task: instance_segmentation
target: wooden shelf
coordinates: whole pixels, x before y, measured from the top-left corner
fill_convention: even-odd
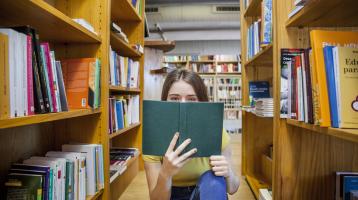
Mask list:
[[[69,17],[44,1],[42,0],[2,0],[0,3],[0,24],[3,26],[8,26],[29,25],[33,27],[38,31],[41,40],[58,43],[100,43],[102,38],[88,30],[74,21]]]
[[[196,72],[197,74],[202,75],[213,75],[217,74],[214,72],[210,73],[212,72],[207,72],[203,73],[199,72]]]
[[[297,121],[298,120],[287,119],[287,123],[290,125],[302,128],[307,129],[311,131],[316,132],[322,134],[324,134],[339,138],[350,141],[354,142],[358,142],[358,129],[346,129],[332,128],[328,127],[328,128],[318,126]]]
[[[111,17],[112,21],[127,21],[125,22],[131,21],[136,22],[140,22],[143,20],[142,19],[135,8],[133,6],[131,3],[131,0],[111,0],[112,3],[111,8]]]
[[[240,62],[236,60],[237,61],[232,60],[230,61],[217,61],[218,64],[222,64],[225,63],[223,64],[228,63],[236,63]]]
[[[110,134],[109,138],[111,139],[125,133],[138,127],[142,124],[140,123],[135,123],[137,124],[130,125],[130,126],[117,131],[114,133]]]
[[[52,113],[44,114],[39,114],[31,116],[21,117],[2,120],[0,120],[0,129],[9,128],[28,125],[37,124],[47,122],[60,120],[90,115],[97,114],[101,112],[100,109],[93,110],[87,109],[78,109],[74,110],[71,110],[67,112]]]
[[[262,0],[251,0],[250,3],[244,12],[244,17],[259,17],[261,14],[261,8],[260,3],[261,5]]]
[[[112,92],[127,93],[141,93],[141,90],[136,88],[126,88],[119,86],[109,86],[110,91]]]
[[[170,41],[154,40],[149,40],[145,41],[145,47],[148,47],[161,50],[165,52],[167,52],[173,50],[175,47],[175,41]]]
[[[355,0],[326,0],[322,1],[311,1],[300,11],[286,22],[286,27],[301,27],[305,26],[318,27],[347,27],[358,26],[358,2]]]
[[[185,64],[188,62],[186,61],[165,61],[162,63],[175,64]]]
[[[259,189],[265,188],[269,188],[269,185],[268,185],[252,176],[246,175],[246,180],[248,183],[256,198],[257,199],[259,199]]]
[[[224,72],[222,73],[217,73],[217,75],[241,75],[241,72]]]
[[[90,195],[86,196],[86,200],[95,200],[99,198],[103,193],[103,189],[102,189],[99,191],[94,195]]]
[[[140,53],[131,47],[130,44],[129,44],[124,41],[118,36],[115,33],[111,32],[110,35],[110,43],[113,50],[118,51],[116,52],[122,56],[129,57],[137,58],[136,57],[141,57],[141,53]]]
[[[191,63],[205,63],[203,64],[208,63],[213,63],[216,61],[212,60],[203,60],[201,61],[188,61]]]
[[[257,54],[245,63],[244,66],[250,66],[267,67],[272,67],[273,63],[273,45],[271,44],[264,48]]]

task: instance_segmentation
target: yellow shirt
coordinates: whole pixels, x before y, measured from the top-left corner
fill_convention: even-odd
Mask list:
[[[187,186],[192,186],[196,184],[200,176],[206,171],[211,169],[209,162],[209,158],[205,157],[200,157],[202,158],[194,158],[185,165],[182,168],[173,178],[172,183],[173,186],[180,186],[178,187]],[[162,157],[160,156],[143,155],[143,159],[146,163],[147,162],[161,163]],[[222,136],[222,150],[223,150],[229,145],[230,141],[230,137],[226,131],[224,129]]]

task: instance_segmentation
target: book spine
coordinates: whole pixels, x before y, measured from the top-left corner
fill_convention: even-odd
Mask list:
[[[101,67],[101,63],[99,59],[96,60],[96,64],[95,81],[95,108],[98,108],[100,105],[100,98],[101,94],[100,89],[100,77]]]
[[[59,91],[59,79],[57,71],[56,66],[55,54],[54,51],[50,51],[51,64],[54,77],[54,87],[56,100],[57,108],[58,112],[61,112],[62,110]]]
[[[45,112],[49,112],[50,110],[50,106],[49,97],[47,91],[46,73],[45,73],[43,61],[43,56],[41,52],[41,48],[39,42],[39,37],[37,33],[33,30],[34,40],[35,53],[36,57],[38,71],[41,88],[42,95],[44,104],[44,110]]]
[[[34,115],[35,110],[34,105],[34,93],[33,82],[32,59],[32,51],[33,53],[32,46],[32,39],[30,35],[27,35],[27,83],[28,109],[28,115]]]
[[[10,100],[9,81],[10,77],[9,68],[9,38],[8,36],[4,34],[0,34],[0,70],[1,74],[0,81],[0,119],[6,119],[10,117]]]
[[[21,38],[21,49],[20,51],[22,52],[21,57],[22,55],[21,65],[18,66],[20,71],[18,72],[22,73],[21,80],[21,87],[18,89],[20,89],[18,92],[19,98],[21,102],[19,102],[19,105],[21,105],[19,108],[21,114],[18,116],[27,116],[28,114],[28,101],[27,80],[28,76],[27,69],[27,61],[28,63],[27,56],[27,46],[28,44],[27,35],[22,33],[19,33],[19,34]]]
[[[311,72],[311,68],[309,60],[309,51],[310,50],[306,49],[304,54],[305,66],[306,79],[307,101],[307,113],[308,123],[313,124],[313,107],[312,98],[313,100],[312,93]]]
[[[291,70],[291,75],[292,79],[291,86],[292,86],[291,91],[291,119],[297,119],[297,111],[296,94],[297,88],[296,83],[297,79],[296,66],[296,57],[292,59]]]
[[[50,55],[50,51],[49,44],[47,43],[42,43],[41,46],[43,46],[44,50],[46,64],[47,70],[49,87],[50,91],[51,99],[50,97],[52,104],[52,111],[54,112],[58,112],[58,108],[56,99],[55,88],[54,74],[52,68],[52,64]]]

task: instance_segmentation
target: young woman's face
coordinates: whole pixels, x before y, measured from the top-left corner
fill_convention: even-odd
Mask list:
[[[198,98],[192,86],[184,81],[182,80],[180,80],[174,83],[173,83],[168,93],[167,101],[189,102],[197,102],[198,100]]]

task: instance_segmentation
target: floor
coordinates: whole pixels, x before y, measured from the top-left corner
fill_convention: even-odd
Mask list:
[[[141,171],[133,181],[121,197],[120,200],[149,200],[148,190],[146,181],[145,172]],[[241,134],[236,134],[231,136],[231,141],[233,153],[232,155],[233,157],[234,166],[237,173],[237,174],[241,174]],[[229,200],[255,200],[254,196],[249,187],[246,181],[242,178],[241,179],[240,186],[238,192],[231,196],[229,196]]]

